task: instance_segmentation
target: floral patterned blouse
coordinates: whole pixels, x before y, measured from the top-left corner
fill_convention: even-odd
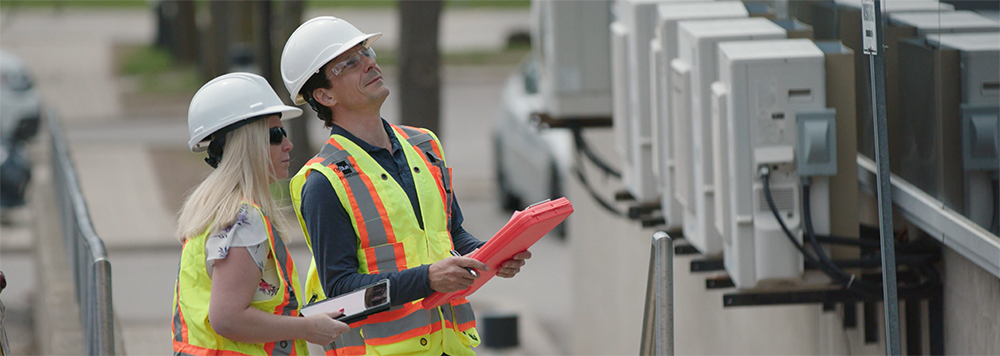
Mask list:
[[[224,229],[212,232],[206,240],[206,267],[210,278],[213,273],[214,261],[227,258],[231,247],[245,247],[263,274],[252,301],[270,300],[276,295],[280,281],[277,273],[276,266],[267,238],[267,229],[259,211],[254,206],[242,205],[234,224]]]

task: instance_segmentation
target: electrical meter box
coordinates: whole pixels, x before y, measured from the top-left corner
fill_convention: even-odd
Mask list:
[[[650,64],[651,49],[650,43],[653,38],[658,15],[657,4],[672,2],[663,0],[622,0],[615,3],[615,22],[621,24],[624,28],[627,53],[624,57],[626,69],[622,72],[627,75],[623,92],[629,109],[627,119],[622,122],[630,127],[620,131],[625,133],[625,157],[623,171],[623,180],[627,190],[640,203],[658,202],[660,198],[658,186],[653,174],[653,158],[650,98],[649,91],[653,75]]]
[[[711,83],[717,80],[718,58],[717,45],[722,42],[775,39],[783,39],[787,35],[783,28],[764,18],[683,21],[678,24],[678,59],[690,66],[689,90],[683,93],[688,95],[690,116],[674,117],[676,130],[673,137],[690,136],[688,151],[677,154],[690,154],[689,158],[677,161],[691,165],[675,167],[682,177],[678,180],[688,180],[683,186],[689,195],[684,211],[683,232],[686,239],[704,255],[717,255],[722,252],[721,238],[713,226],[715,217],[713,159],[711,127]]]
[[[532,2],[534,18],[532,32],[536,55],[542,68],[540,91],[546,112],[556,118],[581,118],[610,117],[612,108],[610,42],[607,32],[611,20],[610,1],[604,0],[582,1],[560,1],[543,0]]]
[[[724,263],[728,273],[738,288],[752,288],[775,281],[798,280],[803,272],[803,257],[782,229],[767,201],[759,169],[766,166],[770,171],[770,192],[779,215],[797,240],[801,243],[802,219],[800,165],[831,149],[821,141],[836,139],[828,134],[836,128],[820,124],[820,130],[800,129],[805,123],[832,123],[833,110],[825,110],[825,88],[824,53],[807,39],[723,43],[719,45],[719,81],[712,85],[716,125],[725,147],[725,162],[716,166],[722,171],[725,198],[721,211],[728,211],[727,223],[729,234],[723,235]],[[828,185],[818,184],[812,187],[811,207],[829,204]],[[829,209],[814,211],[812,217],[819,234],[829,227]],[[816,150],[802,154],[800,144]]]
[[[693,20],[736,18],[747,18],[749,14],[744,5],[736,1],[719,2],[689,3],[674,3],[662,4],[657,7],[658,15],[654,38],[651,42],[651,72],[653,76],[650,88],[651,116],[652,120],[653,166],[659,188],[661,207],[667,231],[678,231],[682,230],[683,206],[675,196],[677,175],[672,134],[673,128],[671,99],[674,87],[669,63],[677,57],[677,25],[680,21]]]
[[[963,214],[973,221],[997,235],[1000,212],[995,203],[998,187],[997,179],[1000,168],[1000,52],[1000,32],[932,35],[925,39],[911,39],[900,42],[900,95],[908,100],[902,115],[907,118],[907,124],[902,126],[899,135],[902,146],[900,177],[944,203],[948,207]]]

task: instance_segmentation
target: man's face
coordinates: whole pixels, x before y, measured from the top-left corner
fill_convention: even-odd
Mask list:
[[[337,103],[349,109],[367,107],[373,105],[380,107],[390,92],[385,85],[380,68],[375,61],[374,51],[366,48],[359,44],[328,63],[322,68],[323,74],[327,76],[331,84],[328,92]]]

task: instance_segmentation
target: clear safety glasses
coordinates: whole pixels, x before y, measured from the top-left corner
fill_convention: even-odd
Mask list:
[[[335,64],[330,70],[335,76],[339,76],[342,73],[353,70],[359,66],[361,62],[361,55],[374,60],[376,59],[376,53],[372,48],[368,47],[353,53],[343,60]]]

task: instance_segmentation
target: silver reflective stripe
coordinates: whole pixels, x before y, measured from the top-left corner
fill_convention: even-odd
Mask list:
[[[341,334],[333,343],[327,346],[324,346],[324,350],[328,351],[334,348],[340,348],[360,346],[365,346],[364,339],[361,334],[361,328],[360,327],[356,328],[352,328],[346,333]]]
[[[414,312],[402,318],[395,320],[386,322],[363,325],[365,338],[370,339],[384,338],[394,336],[410,330],[422,327],[426,327],[434,323],[440,322],[440,314],[437,307],[431,310],[423,309],[418,309]]]
[[[418,134],[414,135],[411,135],[407,140],[411,145],[418,146],[426,150],[424,144],[429,142],[433,140],[433,137],[428,133],[420,133],[414,130]],[[428,144],[426,147],[429,148],[433,148]]]
[[[440,307],[444,320],[450,321],[454,322],[454,316],[452,310],[451,305],[446,303]]]
[[[416,136],[422,134],[420,131],[410,127],[406,126],[395,126],[397,127],[404,131],[405,134],[411,138]]]
[[[361,213],[361,218],[367,230],[369,247],[383,245],[388,243],[387,234],[384,227],[383,218],[379,213],[374,200],[367,186],[360,177],[360,172],[354,172],[357,174],[344,174],[350,188],[355,201],[358,206]],[[326,144],[317,156],[323,159],[323,166],[329,166],[334,163],[347,162],[349,165],[350,161],[346,158],[351,157],[346,150],[342,150],[330,144]],[[357,166],[352,168],[357,171]]]
[[[456,326],[462,324],[470,322],[475,321],[475,316],[471,307],[471,303],[467,302],[456,306],[453,306],[455,318]]]
[[[173,317],[173,321],[174,341],[183,342],[183,337],[182,332],[183,328],[181,320],[181,315],[180,302],[178,301]],[[179,301],[179,280],[175,285],[175,294]]]
[[[395,256],[394,245],[387,244],[380,246],[374,247],[374,251],[376,258],[379,272],[393,272],[397,271],[396,258]]]
[[[447,166],[442,158],[437,156],[434,152],[432,144],[433,138],[429,133],[422,133],[417,135],[412,135],[407,141],[412,145],[417,147],[424,152],[431,164],[438,168],[441,174],[442,186],[445,191],[445,207],[447,214],[446,230],[451,231],[451,226],[450,211],[452,204],[453,194],[452,196],[450,173]]]
[[[181,352],[175,351],[174,351],[173,355],[178,356],[197,356],[195,355],[189,354]]]
[[[331,144],[325,144],[316,156],[323,159],[321,165],[326,166],[336,161],[347,160],[345,159],[351,155],[344,150],[342,150]]]

